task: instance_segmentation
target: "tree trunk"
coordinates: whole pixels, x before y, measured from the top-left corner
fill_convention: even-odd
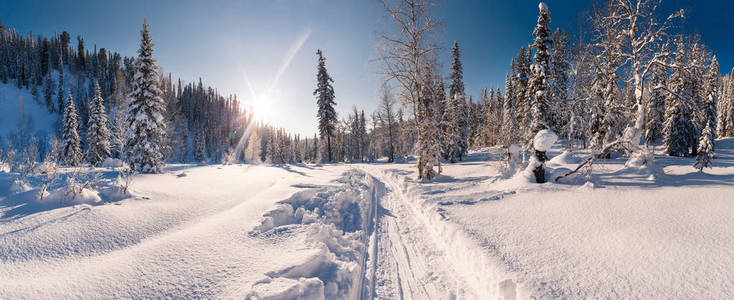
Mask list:
[[[329,162],[332,162],[332,153],[331,140],[330,135],[327,135],[327,139],[328,157]]]
[[[534,174],[536,178],[536,182],[539,183],[546,183],[545,176],[544,162],[548,160],[548,158],[545,151],[539,151],[534,149],[534,154],[536,158],[540,163],[540,165],[536,167],[533,171]]]

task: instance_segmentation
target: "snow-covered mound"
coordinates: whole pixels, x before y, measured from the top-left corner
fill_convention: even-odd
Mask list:
[[[66,187],[47,192],[43,199],[37,198],[37,202],[43,204],[73,205],[82,204],[93,204],[101,202],[102,200],[98,192],[89,188],[82,188],[78,187]]]
[[[551,158],[547,163],[547,164],[552,166],[555,165],[569,165],[578,164],[582,162],[582,159],[578,158],[573,152],[567,151],[563,151],[562,153],[558,155]]]

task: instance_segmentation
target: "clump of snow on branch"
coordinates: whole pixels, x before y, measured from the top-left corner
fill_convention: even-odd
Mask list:
[[[533,140],[533,146],[535,150],[545,152],[549,151],[555,142],[558,141],[558,136],[551,130],[546,129],[538,132],[535,136]]]

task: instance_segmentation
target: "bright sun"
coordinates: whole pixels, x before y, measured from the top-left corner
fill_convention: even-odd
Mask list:
[[[270,99],[262,98],[256,98],[251,104],[251,109],[253,110],[253,114],[257,120],[266,121],[270,121],[272,117],[272,104]]]

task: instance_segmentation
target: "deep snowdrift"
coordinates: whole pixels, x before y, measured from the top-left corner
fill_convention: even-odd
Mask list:
[[[362,292],[369,237],[372,233],[375,206],[379,197],[385,192],[383,187],[362,171],[351,170],[338,180],[338,185],[319,189],[301,192],[282,202],[274,209],[266,213],[261,223],[249,234],[265,239],[287,237],[293,230],[302,230],[306,232],[306,246],[317,249],[312,255],[305,258],[302,263],[267,273],[268,277],[255,283],[250,294],[245,298],[254,299],[357,299]]]

